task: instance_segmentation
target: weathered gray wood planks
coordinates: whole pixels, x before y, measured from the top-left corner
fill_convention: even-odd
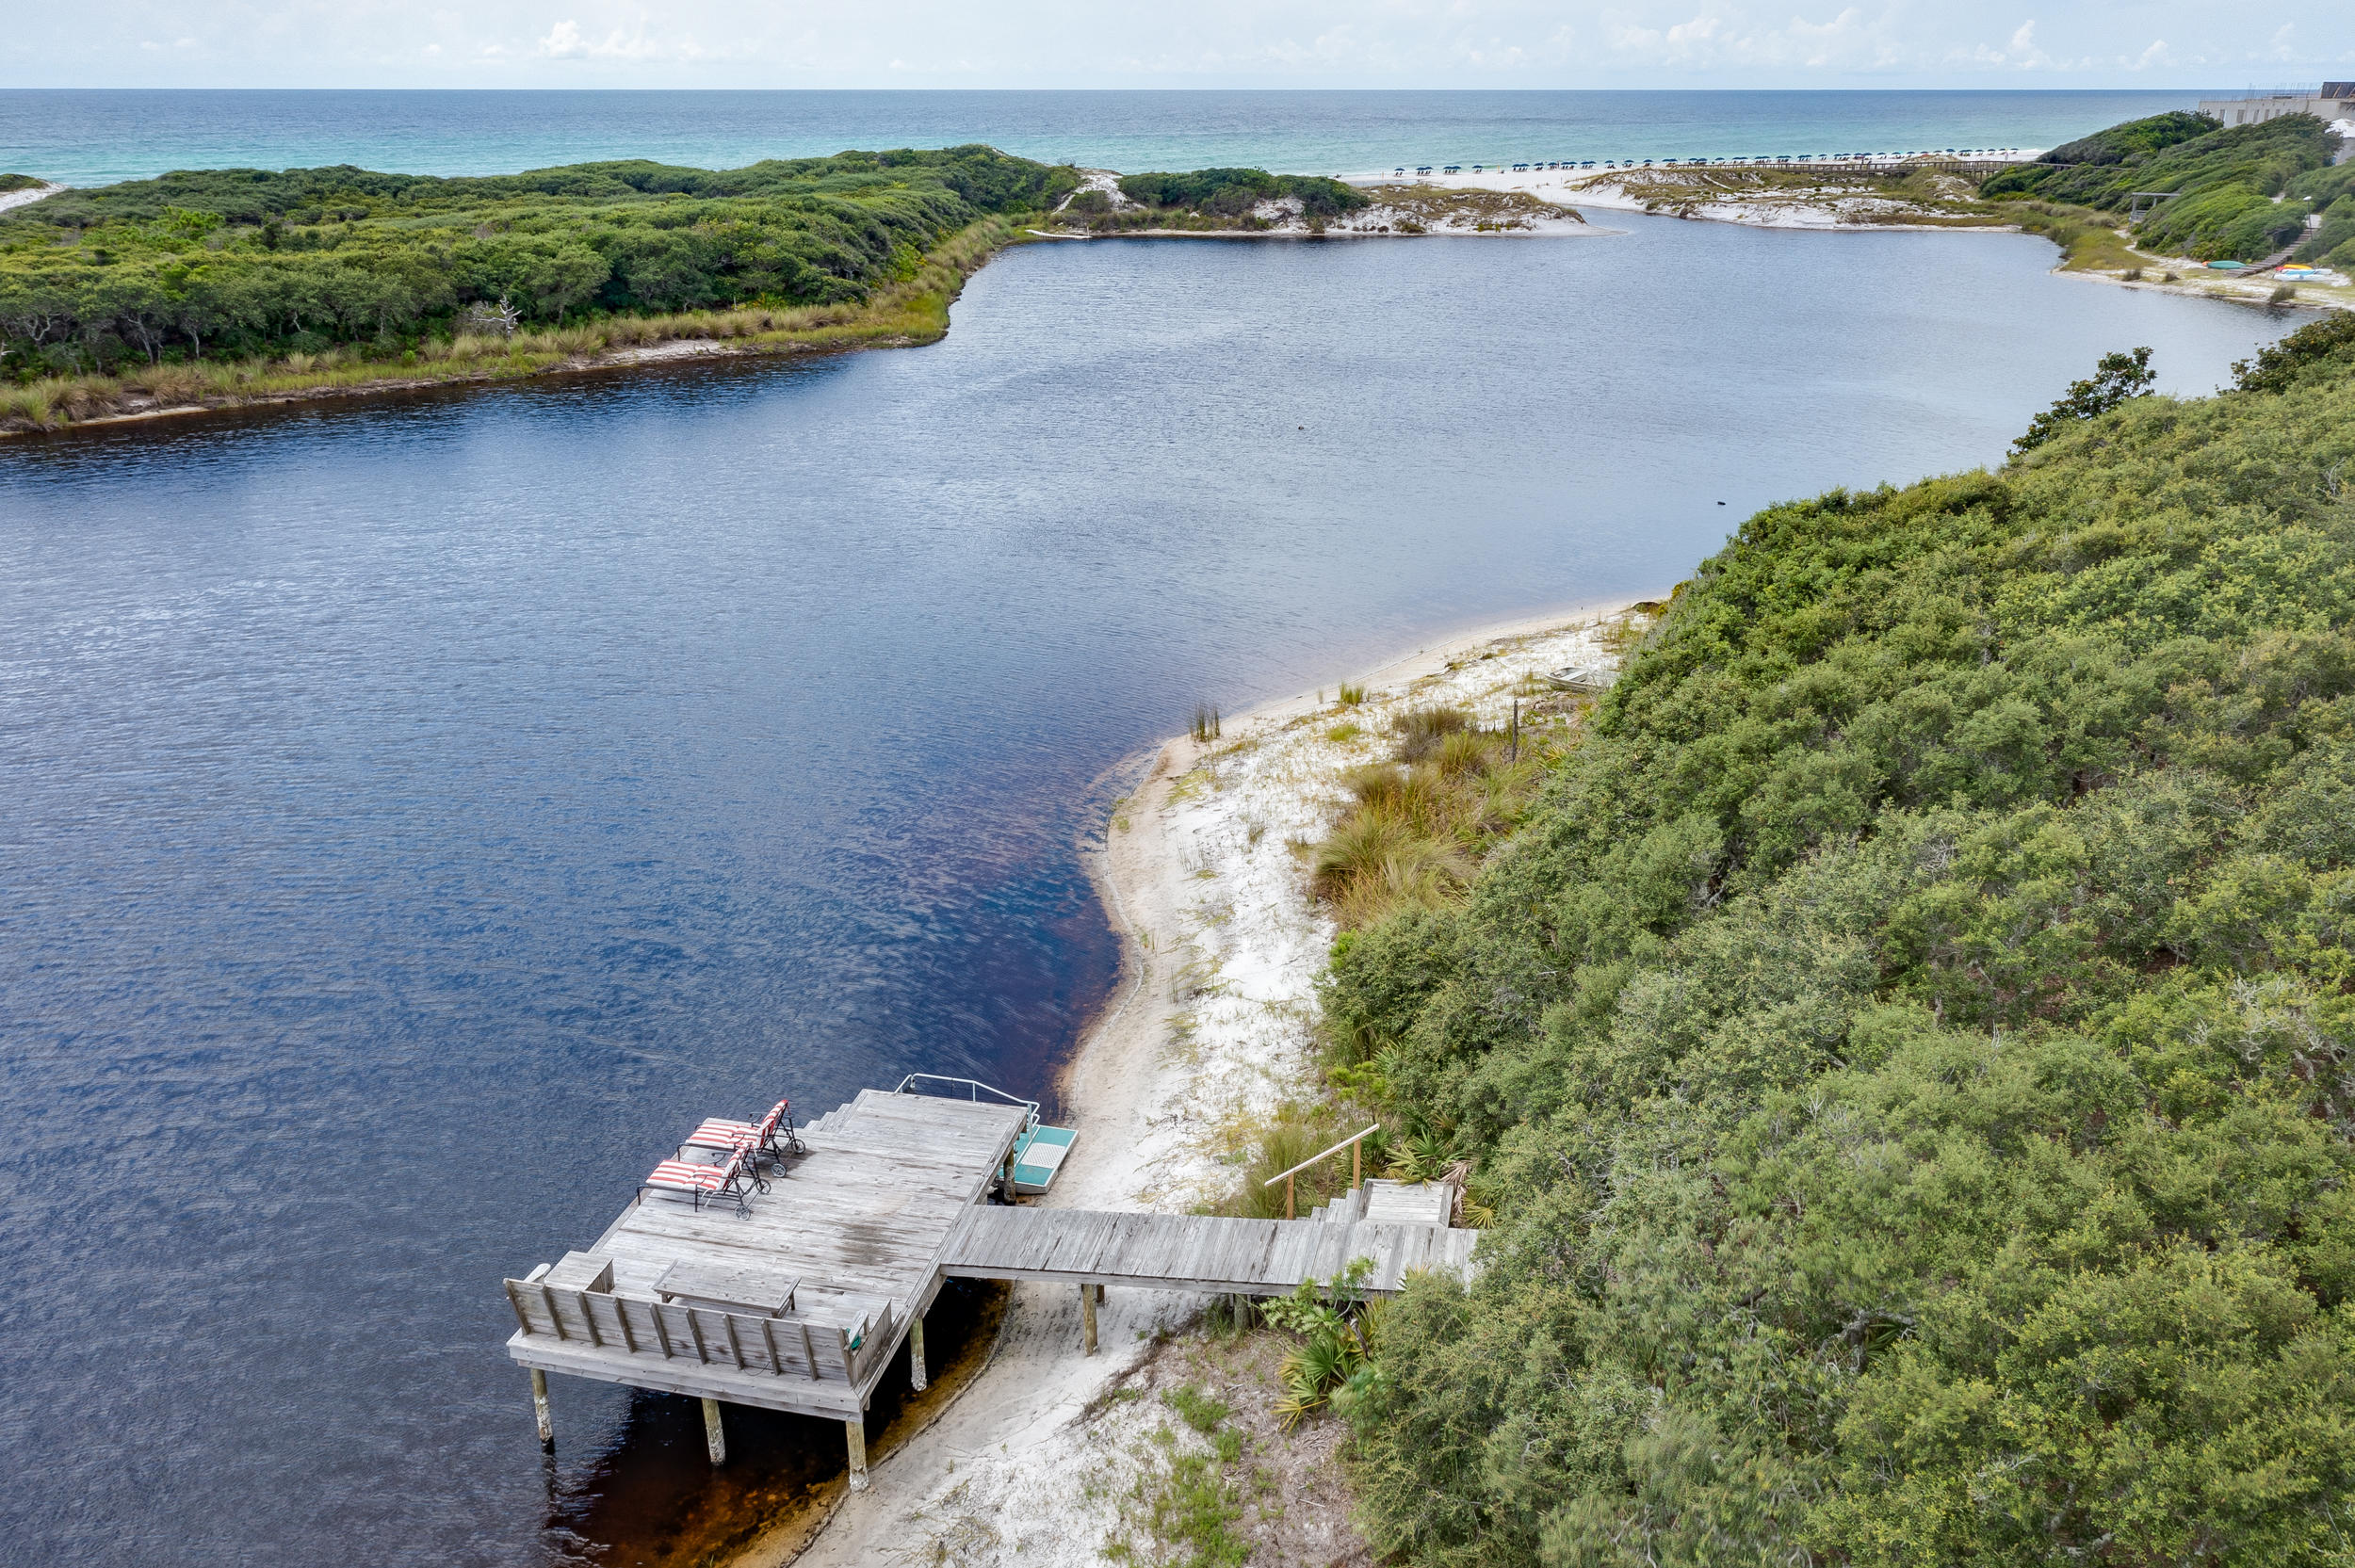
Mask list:
[[[736,1403],[847,1418],[857,1415],[912,1324],[947,1278],[1023,1279],[1271,1296],[1342,1273],[1360,1256],[1372,1265],[1363,1288],[1392,1293],[1419,1268],[1470,1271],[1477,1232],[1448,1229],[1442,1189],[1375,1184],[1302,1221],[985,1205],[981,1200],[1023,1127],[1021,1108],[868,1091],[802,1131],[808,1151],[752,1199],[750,1217],[656,1195],[626,1207],[593,1246],[504,1285],[517,1324],[508,1350],[523,1366]],[[657,1297],[656,1284],[674,1269],[679,1278],[799,1281],[778,1315]],[[719,1298],[761,1304],[786,1297],[774,1288]]]
[[[939,1287],[938,1255],[961,1218],[973,1207],[1023,1128],[1021,1108],[869,1091],[824,1118],[826,1132],[804,1131],[808,1151],[753,1198],[750,1217],[654,1195],[626,1208],[587,1252],[610,1262],[604,1274],[541,1270],[506,1287],[518,1324],[509,1353],[524,1366],[738,1402],[829,1414],[861,1408],[908,1328]],[[655,1283],[674,1268],[703,1275],[788,1276],[802,1283],[779,1317],[656,1299]]]
[[[1408,1273],[1426,1267],[1467,1272],[1479,1233],[1429,1224],[1263,1220],[1192,1216],[977,1206],[965,1217],[942,1255],[941,1268],[947,1277],[1046,1280],[1260,1295],[1288,1292],[1305,1280],[1330,1280],[1361,1256],[1372,1264],[1362,1288],[1380,1294],[1401,1289]]]

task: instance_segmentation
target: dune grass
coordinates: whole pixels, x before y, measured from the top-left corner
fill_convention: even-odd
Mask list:
[[[1279,1219],[1285,1218],[1285,1184],[1266,1185],[1271,1178],[1328,1148],[1366,1124],[1363,1119],[1352,1121],[1347,1107],[1293,1101],[1279,1106],[1268,1121],[1252,1129],[1242,1141],[1253,1151],[1221,1211],[1241,1218]],[[1352,1163],[1345,1151],[1299,1172],[1293,1179],[1296,1214],[1300,1217],[1349,1190]],[[1370,1175],[1380,1173],[1390,1154],[1385,1133],[1375,1133],[1367,1141],[1363,1171]]]
[[[1331,908],[1343,929],[1356,929],[1409,907],[1437,907],[1452,903],[1470,881],[1488,845],[1510,827],[1541,777],[1542,765],[1535,748],[1517,747],[1509,730],[1483,730],[1460,708],[1429,706],[1402,713],[1391,723],[1389,758],[1350,768],[1340,777],[1350,803],[1329,833],[1311,851],[1311,890]]]

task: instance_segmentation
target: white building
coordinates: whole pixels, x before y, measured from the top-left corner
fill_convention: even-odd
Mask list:
[[[2250,94],[2242,98],[2201,101],[2198,112],[2217,120],[2226,127],[2265,121],[2286,115],[2311,114],[2326,122],[2355,118],[2355,82],[2331,82],[2313,91],[2297,90]]]

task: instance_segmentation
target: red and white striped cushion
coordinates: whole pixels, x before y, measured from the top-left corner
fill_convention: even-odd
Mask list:
[[[685,1146],[721,1150],[731,1150],[756,1140],[758,1133],[751,1124],[727,1119],[708,1118],[685,1140]]]
[[[673,1159],[660,1162],[643,1185],[687,1191],[717,1191],[734,1172],[734,1159],[724,1166],[709,1166]]]
[[[781,1099],[763,1119],[757,1130],[757,1137],[764,1141],[776,1131],[789,1112],[789,1100]]]

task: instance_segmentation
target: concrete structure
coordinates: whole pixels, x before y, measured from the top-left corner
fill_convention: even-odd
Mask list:
[[[2219,121],[2225,127],[2260,122],[2288,115],[2310,114],[2327,122],[2355,118],[2355,82],[2330,82],[2312,91],[2296,89],[2263,93],[2253,92],[2241,98],[2201,101],[2198,112]]]

